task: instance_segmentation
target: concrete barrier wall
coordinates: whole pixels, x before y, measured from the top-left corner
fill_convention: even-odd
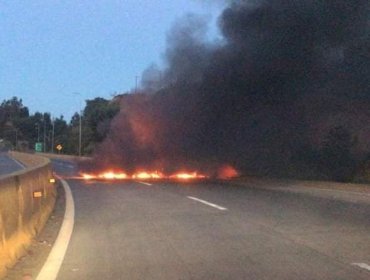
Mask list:
[[[6,274],[6,270],[13,265],[20,257],[26,253],[26,249],[30,245],[32,240],[43,228],[50,214],[53,209],[56,197],[56,190],[54,184],[50,183],[49,179],[52,178],[52,171],[50,161],[47,159],[39,156],[17,153],[11,153],[12,156],[28,167],[24,170],[20,171],[4,176],[0,176],[0,279]],[[42,197],[34,197],[34,192],[42,193]]]
[[[82,156],[81,157],[73,155],[69,155],[52,153],[36,153],[39,155],[43,155],[41,156],[46,157],[50,159],[58,159],[65,160],[82,161],[88,161],[92,159],[92,157]]]
[[[20,162],[28,168],[32,168],[37,167],[50,163],[50,161],[46,158],[42,156],[36,154],[32,154],[16,152],[13,151],[8,154],[14,159]]]

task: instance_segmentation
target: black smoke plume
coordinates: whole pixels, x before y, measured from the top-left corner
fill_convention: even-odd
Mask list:
[[[261,1],[233,1],[223,11],[219,18],[222,40],[215,43],[206,40],[207,24],[202,18],[192,15],[177,23],[169,33],[166,54],[167,68],[150,75],[140,93],[121,96],[121,112],[112,122],[110,132],[96,153],[101,166],[117,165],[129,170],[140,168],[152,168],[166,170],[186,168],[214,169],[223,164],[230,164],[246,173],[281,176],[310,169],[319,164],[319,150],[326,133],[334,126],[343,126],[358,137],[358,154],[363,155],[370,151],[368,142],[370,113],[370,19],[369,0],[288,1],[284,0]]]

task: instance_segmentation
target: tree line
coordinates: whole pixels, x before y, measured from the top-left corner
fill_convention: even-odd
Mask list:
[[[52,116],[50,112],[37,112],[30,114],[29,108],[23,104],[23,100],[16,97],[1,101],[0,110],[0,150],[5,150],[34,151],[36,143],[42,143],[42,152],[78,155],[79,149],[80,119],[81,121],[81,133],[82,137],[81,148],[81,154],[86,155],[91,154],[97,144],[103,140],[109,129],[110,122],[119,110],[119,104],[115,99],[109,100],[102,98],[97,98],[90,100],[86,100],[86,104],[80,115],[77,111],[73,116],[70,121],[66,120],[63,115],[56,117]],[[59,151],[56,149],[59,144],[63,148]]]

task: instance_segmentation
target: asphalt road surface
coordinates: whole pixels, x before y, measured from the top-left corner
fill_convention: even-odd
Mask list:
[[[24,166],[18,162],[12,159],[8,154],[4,152],[0,152],[0,176],[8,174],[24,169]]]
[[[187,183],[153,182],[110,182],[67,180],[71,187],[75,202],[75,226],[69,246],[57,279],[61,280],[82,279],[282,279],[322,279],[349,280],[370,279],[370,204],[363,200],[369,194],[362,194],[362,200],[356,200],[356,194],[348,192],[348,199],[337,199],[258,187],[251,184],[243,186],[230,183],[210,182]],[[60,161],[53,163],[59,174],[70,176],[74,173],[74,164]]]

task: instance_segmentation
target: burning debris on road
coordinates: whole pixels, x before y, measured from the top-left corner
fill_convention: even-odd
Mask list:
[[[96,174],[88,173],[82,173],[80,178],[86,180],[161,180],[165,179],[174,180],[194,180],[205,179],[209,178],[205,175],[199,174],[196,172],[188,173],[182,172],[173,174],[168,176],[161,173],[155,172],[146,172],[144,171],[132,174],[130,176],[124,173],[117,173],[110,171],[104,172]]]
[[[238,172],[230,166],[225,166],[219,170],[218,174],[208,175],[203,174],[195,171],[193,172],[188,172],[182,171],[170,174],[165,174],[161,172],[155,171],[139,171],[129,174],[121,170],[112,170],[97,172],[91,172],[87,173],[83,172],[79,175],[81,176],[74,179],[93,180],[164,180],[162,179],[171,180],[194,180],[214,178],[221,179],[225,180],[235,178],[239,176]]]

